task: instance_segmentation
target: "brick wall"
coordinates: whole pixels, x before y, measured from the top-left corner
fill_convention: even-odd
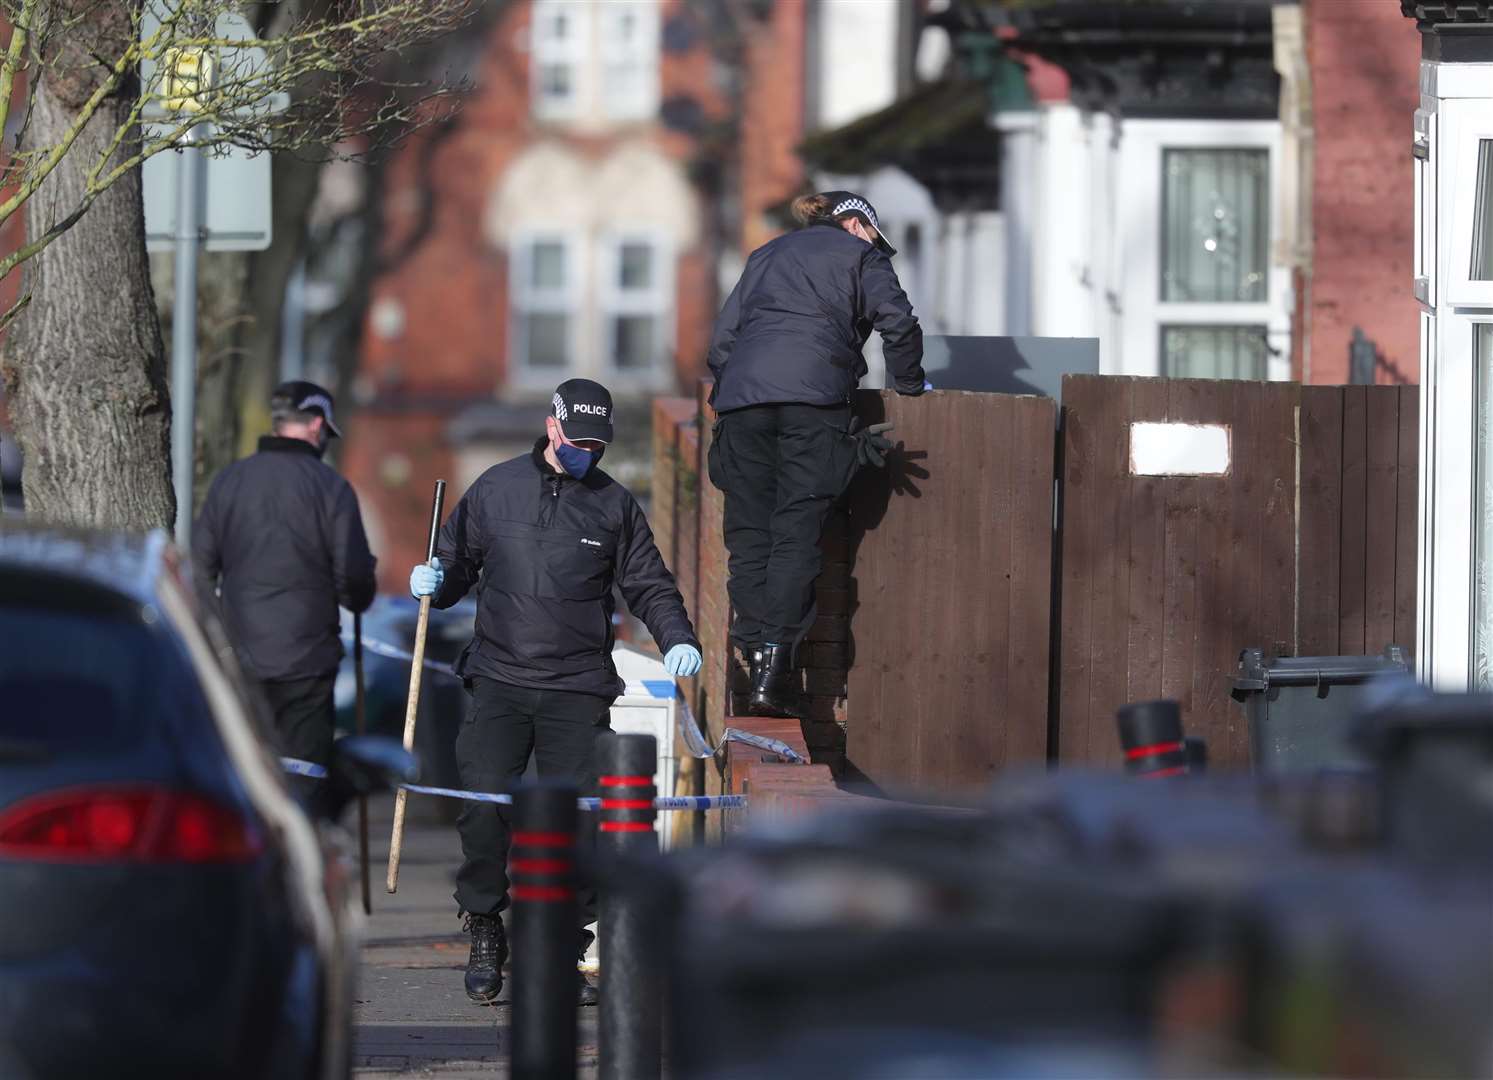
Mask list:
[[[748,31],[742,102],[740,161],[741,243],[744,254],[773,238],[779,230],[766,212],[792,196],[805,181],[804,169],[796,150],[804,135],[806,34],[809,5],[800,1],[773,4],[767,17]]]
[[[1412,116],[1417,107],[1420,40],[1413,21],[1402,16],[1397,3],[1335,0],[1308,0],[1304,3],[1314,114],[1313,269],[1307,313],[1310,337],[1306,382],[1347,383],[1349,376],[1349,345],[1355,325],[1361,327],[1383,355],[1378,382],[1419,381],[1418,309],[1411,292],[1413,228]]]
[[[729,712],[728,689],[740,664],[729,643],[729,604],[726,591],[727,559],[721,527],[725,496],[709,482],[706,470],[714,413],[706,402],[711,384],[702,380],[697,391],[698,420],[697,495],[697,564],[695,605],[691,611],[706,660],[696,686],[696,710],[713,743],[722,738]],[[721,791],[720,760],[714,769],[707,770],[706,787],[711,794]]]

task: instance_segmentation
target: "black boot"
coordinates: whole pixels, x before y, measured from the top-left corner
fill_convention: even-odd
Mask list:
[[[798,696],[793,685],[792,647],[788,645],[769,645],[762,646],[760,666],[754,682],[748,710],[749,715],[777,717],[796,717],[798,712]]]
[[[508,956],[506,936],[500,917],[468,914],[463,928],[471,935],[471,948],[465,976],[465,991],[471,1000],[480,1004],[491,1004],[498,997],[503,985],[502,968]]]
[[[748,686],[754,691],[763,673],[763,650],[761,646],[753,646],[745,650],[748,661]]]

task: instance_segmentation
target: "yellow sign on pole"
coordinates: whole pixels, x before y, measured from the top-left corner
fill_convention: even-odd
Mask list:
[[[196,47],[173,47],[165,51],[162,60],[164,75],[161,81],[163,105],[169,112],[184,113],[200,112],[205,106],[200,99],[210,87],[213,75],[213,55],[207,50]]]

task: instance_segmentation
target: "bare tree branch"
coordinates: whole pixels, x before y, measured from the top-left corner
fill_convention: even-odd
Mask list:
[[[0,131],[8,117],[17,77],[24,70],[31,82],[83,87],[62,137],[48,145],[15,150],[0,166],[0,184],[12,192],[0,202],[0,226],[34,198],[108,102],[130,96],[130,106],[87,169],[87,182],[72,204],[55,208],[49,228],[0,261],[0,277],[37,254],[81,218],[101,194],[151,157],[192,141],[214,154],[231,150],[309,152],[338,157],[363,156],[450,114],[462,86],[440,78],[417,82],[394,77],[401,55],[465,26],[482,5],[481,0],[350,0],[301,8],[288,18],[277,12],[270,37],[246,41],[234,35],[234,26],[247,26],[234,0],[94,0],[5,0],[0,9],[12,22],[11,38],[0,66]]]

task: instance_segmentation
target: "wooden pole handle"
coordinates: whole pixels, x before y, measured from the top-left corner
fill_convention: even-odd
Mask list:
[[[406,751],[413,751],[431,598],[428,594],[421,598],[411,661],[411,672],[403,738],[403,746]],[[402,848],[407,792],[401,787],[396,795],[386,886],[389,893],[396,893]],[[431,522],[427,546],[427,563],[434,561],[444,499],[445,481],[438,479],[435,485]]]

